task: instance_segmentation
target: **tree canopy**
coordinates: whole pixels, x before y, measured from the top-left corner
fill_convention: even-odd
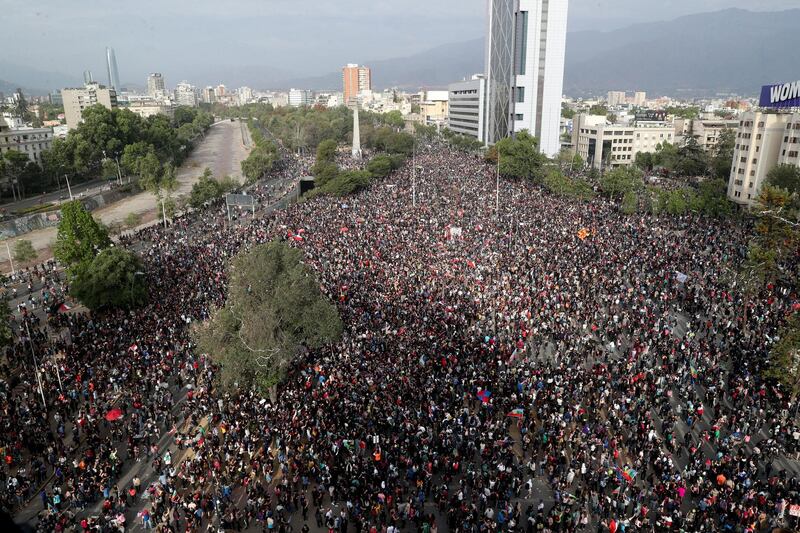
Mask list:
[[[76,266],[90,261],[99,253],[111,244],[107,229],[96,221],[80,202],[76,200],[63,204],[61,210],[61,220],[58,226],[57,236],[54,248],[54,257],[72,271]]]
[[[502,139],[496,143],[496,150],[500,157],[499,170],[502,175],[528,179],[541,179],[544,175],[544,168],[547,158],[538,150],[538,140],[530,134],[527,130],[523,130],[514,137],[509,137]]]
[[[79,267],[70,288],[70,293],[90,309],[95,310],[103,308],[122,308],[127,309],[141,305],[146,301],[147,293],[142,263],[138,256],[132,252],[118,247],[112,247],[102,251],[88,263]]]
[[[340,338],[343,326],[335,306],[321,293],[319,284],[312,270],[304,264],[302,251],[281,242],[273,241],[236,256],[229,267],[230,278],[228,298],[224,307],[217,310],[209,321],[196,328],[195,337],[199,347],[221,365],[220,378],[224,387],[252,387],[263,393],[269,392],[274,401],[277,386],[302,347],[317,348]]]

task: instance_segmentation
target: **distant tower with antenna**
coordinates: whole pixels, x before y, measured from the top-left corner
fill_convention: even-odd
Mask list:
[[[362,154],[360,138],[359,113],[359,107],[358,100],[355,98],[355,102],[353,114],[353,134],[352,155],[353,159],[358,160],[362,159]]]

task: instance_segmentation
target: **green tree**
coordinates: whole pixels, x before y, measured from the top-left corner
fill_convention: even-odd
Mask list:
[[[139,213],[130,212],[125,218],[125,225],[129,228],[135,228],[141,223],[142,217]]]
[[[373,157],[368,163],[366,168],[372,176],[382,178],[388,176],[394,167],[391,157],[383,154],[380,154]]]
[[[721,134],[710,161],[711,173],[716,179],[724,180],[728,180],[730,175],[733,159],[734,151],[736,140],[736,133],[734,129],[724,129]]]
[[[600,104],[595,104],[590,107],[589,112],[590,115],[607,116],[609,113],[608,107]]]
[[[544,165],[548,159],[538,151],[538,140],[529,134],[528,130],[523,130],[514,137],[509,137],[502,139],[496,143],[496,148],[500,158],[500,174],[528,179],[539,179],[544,177]]]
[[[13,253],[14,259],[20,263],[27,263],[37,258],[38,254],[35,250],[31,241],[22,239],[17,241],[15,244]]]
[[[54,257],[63,264],[74,274],[77,265],[88,263],[99,253],[111,244],[107,230],[95,220],[79,201],[75,200],[63,204],[61,210],[61,220],[58,226],[57,238],[54,247]]]
[[[13,315],[11,310],[7,293],[0,294],[0,348],[11,345],[13,341],[13,332],[11,328],[11,322]]]
[[[162,170],[161,164],[154,152],[150,151],[145,155],[140,157],[136,164],[140,178],[139,183],[141,187],[157,196],[160,194],[160,181]]]
[[[223,194],[222,188],[218,182],[210,175],[210,170],[206,169],[207,172],[203,174],[198,181],[193,186],[190,193],[189,201],[189,205],[197,209],[201,207],[207,202],[219,197]]]
[[[90,309],[95,310],[103,308],[118,308],[129,309],[145,303],[147,296],[146,283],[142,263],[138,256],[132,252],[119,247],[113,247],[102,251],[88,263],[84,264],[78,269],[70,288],[70,293]]]
[[[561,113],[562,118],[570,119],[574,118],[575,114],[576,114],[574,110],[570,108],[566,102],[562,102]]]
[[[384,114],[383,119],[384,123],[394,128],[401,128],[405,126],[405,121],[400,111],[396,110]]]
[[[325,162],[316,164],[312,170],[315,178],[315,186],[322,186],[338,177],[340,170],[336,163],[330,162]]]
[[[629,215],[636,213],[638,206],[638,198],[637,194],[633,191],[628,191],[624,193],[621,205],[621,211],[626,214]]]
[[[630,167],[620,167],[605,173],[600,179],[599,183],[601,191],[610,198],[622,198],[626,193],[631,192],[638,193],[644,186],[641,172],[637,169]]]
[[[317,146],[316,159],[316,164],[318,165],[322,163],[330,163],[335,161],[338,145],[334,139],[326,139]]]
[[[722,217],[730,215],[733,211],[733,204],[727,197],[727,183],[724,179],[705,180],[698,186],[698,196],[701,211],[710,217]]]
[[[200,350],[209,354],[221,366],[220,379],[223,388],[253,388],[277,401],[277,385],[284,377],[290,365],[303,346],[315,349],[340,338],[343,327],[336,308],[321,292],[313,271],[303,261],[303,252],[284,243],[274,241],[254,248],[249,252],[236,256],[229,269],[230,282],[225,306],[215,312],[210,320],[195,329],[194,336]]]
[[[792,402],[796,401],[800,395],[800,321],[796,312],[781,331],[779,335],[779,340],[770,352],[768,369],[765,373],[768,378],[776,379],[788,393]]]
[[[681,176],[695,177],[696,176],[703,176],[708,173],[709,165],[708,155],[699,143],[695,136],[689,136],[677,150],[677,156],[674,160],[671,170]]]
[[[800,192],[800,168],[794,165],[784,164],[776,166],[770,170],[767,176],[767,182],[769,185],[783,189],[791,193],[796,193]]]

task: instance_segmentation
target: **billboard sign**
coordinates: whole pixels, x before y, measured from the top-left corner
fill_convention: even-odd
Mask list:
[[[638,122],[665,122],[667,114],[665,110],[648,110],[646,111],[640,111],[635,114],[635,120]]]
[[[800,81],[763,86],[760,99],[760,106],[768,108],[783,108],[800,107]]]

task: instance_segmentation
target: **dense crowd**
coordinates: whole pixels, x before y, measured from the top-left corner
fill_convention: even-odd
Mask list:
[[[757,531],[790,521],[788,504],[800,503],[797,465],[789,460],[800,452],[797,405],[762,375],[765,356],[796,299],[793,286],[770,285],[747,301],[728,280],[745,253],[749,227],[733,220],[624,214],[603,198],[581,203],[555,198],[530,183],[502,180],[496,192],[493,166],[478,158],[435,148],[417,153],[415,174],[410,163],[354,198],[318,198],[279,210],[265,209],[310,162],[290,158],[253,191],[262,208],[229,224],[223,204],[183,216],[167,229],[152,227],[121,242],[144,256],[150,293],[149,305],[132,312],[54,315],[45,327],[29,315],[32,343],[22,333],[8,354],[4,395],[4,507],[12,511],[35,507],[40,530],[123,531],[132,521],[167,532],[236,529],[396,532],[477,531]],[[299,355],[275,403],[251,390],[225,391],[216,388],[213,355],[196,352],[188,330],[225,302],[226,261],[252,245],[290,236],[319,276],[325,294],[336,302],[346,327],[340,343]],[[31,344],[42,363],[38,378],[29,362]],[[48,405],[44,411],[38,381]]]

